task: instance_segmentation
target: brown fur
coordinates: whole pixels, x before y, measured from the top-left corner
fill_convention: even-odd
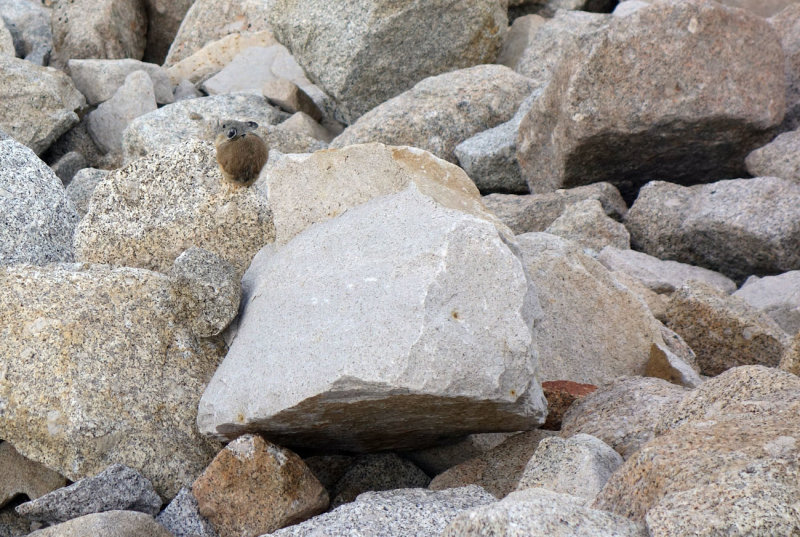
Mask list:
[[[215,142],[217,160],[224,178],[236,185],[249,186],[259,175],[262,168],[268,160],[268,148],[265,142],[254,132],[246,132],[231,139],[226,138],[225,132],[218,134]]]

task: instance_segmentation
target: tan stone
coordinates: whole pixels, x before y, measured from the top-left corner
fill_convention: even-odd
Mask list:
[[[786,350],[784,356],[783,356],[779,365],[780,369],[796,375],[800,375],[800,332],[794,337],[794,338],[790,346]]]
[[[21,493],[32,500],[66,485],[66,479],[58,473],[48,469],[43,465],[26,458],[19,454],[9,442],[3,442],[0,446],[0,468],[4,469],[0,477],[0,507]]]
[[[206,44],[201,48],[183,59],[170,65],[167,69],[167,73],[175,85],[182,80],[188,80],[194,84],[201,82],[219,71],[244,49],[255,46],[264,47],[275,45],[277,42],[269,30],[253,32],[232,33]]]
[[[543,429],[556,430],[560,429],[563,416],[572,404],[593,392],[597,389],[597,386],[590,384],[583,384],[570,381],[546,381],[541,383],[543,391],[548,403],[548,413],[546,421],[542,426]]]
[[[282,129],[292,131],[305,136],[309,136],[318,140],[328,143],[334,138],[333,134],[308,115],[303,112],[296,112],[289,118],[276,127]]]
[[[290,80],[282,79],[274,79],[265,83],[262,89],[263,94],[271,104],[275,105],[290,113],[303,112],[316,121],[322,120],[322,113],[311,98],[296,84]]]

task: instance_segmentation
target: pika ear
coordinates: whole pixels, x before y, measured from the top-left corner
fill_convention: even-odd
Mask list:
[[[248,121],[247,124],[248,127],[252,129],[258,128],[258,124],[256,122],[252,121]]]

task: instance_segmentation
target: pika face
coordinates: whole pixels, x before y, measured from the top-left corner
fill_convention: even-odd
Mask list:
[[[258,176],[268,157],[268,148],[266,144],[254,131],[259,125],[252,121],[244,121],[225,120],[217,124],[215,142],[217,160],[224,179],[238,186],[251,184]]]

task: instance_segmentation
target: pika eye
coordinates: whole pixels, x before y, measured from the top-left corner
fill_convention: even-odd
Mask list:
[[[236,129],[232,128],[228,130],[227,135],[228,139],[231,139],[236,136],[237,132]]]

